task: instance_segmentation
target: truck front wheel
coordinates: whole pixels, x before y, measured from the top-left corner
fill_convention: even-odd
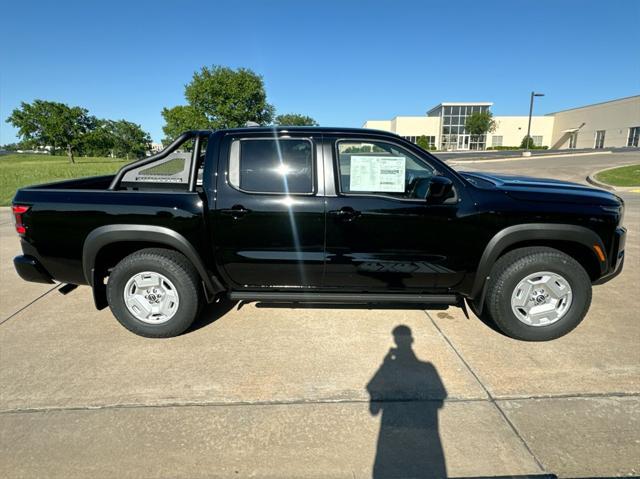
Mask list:
[[[112,313],[123,326],[136,334],[146,337],[171,337],[179,335],[191,325],[199,313],[202,302],[199,277],[191,263],[181,254],[173,250],[150,248],[138,251],[126,257],[118,263],[110,275],[107,284],[107,298]]]
[[[544,341],[561,337],[575,328],[584,318],[589,308],[591,300],[591,281],[583,267],[574,259],[561,251],[547,247],[529,247],[514,250],[506,254],[497,261],[493,269],[487,291],[486,308],[495,325],[504,333],[513,338],[528,341]]]

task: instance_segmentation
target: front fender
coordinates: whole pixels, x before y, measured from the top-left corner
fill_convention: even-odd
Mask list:
[[[516,225],[505,228],[494,235],[485,248],[481,257],[470,296],[476,308],[482,309],[485,293],[485,287],[489,280],[492,267],[504,251],[511,246],[518,243],[540,240],[573,242],[581,244],[593,251],[594,245],[598,245],[606,256],[605,247],[600,237],[593,231],[583,226],[558,224],[534,223]],[[606,270],[607,260],[599,261],[602,275]]]

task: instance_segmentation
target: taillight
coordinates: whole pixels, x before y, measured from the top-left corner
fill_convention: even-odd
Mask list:
[[[26,232],[26,228],[23,223],[23,219],[22,215],[27,212],[30,208],[30,206],[20,205],[12,205],[12,211],[14,215],[15,225],[16,232],[20,235],[24,235]]]

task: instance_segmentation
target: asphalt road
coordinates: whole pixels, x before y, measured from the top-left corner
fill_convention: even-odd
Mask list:
[[[488,150],[478,151],[471,150],[467,151],[454,151],[450,152],[442,151],[431,152],[444,160],[469,160],[484,159],[507,158],[522,158],[522,150],[506,150],[500,151]],[[565,149],[563,150],[531,150],[531,156],[566,155],[570,156],[577,155],[581,155],[587,153],[594,153],[593,149],[576,149],[570,151]],[[609,152],[616,153],[631,153],[636,155],[640,155],[640,148],[626,148],[611,148],[595,151],[597,153]]]
[[[441,158],[458,170],[473,171],[501,172],[511,174],[517,174],[560,179],[582,183],[586,183],[586,177],[590,174],[601,169],[617,166],[621,166],[640,162],[640,151],[623,151],[625,152],[597,153],[589,154],[581,153],[580,156],[562,155],[541,156],[526,158],[522,157],[510,158],[497,158],[476,160],[456,158]]]
[[[640,278],[640,194],[626,192],[627,258],[624,272],[611,283],[595,288],[591,310],[585,321],[569,336],[547,343],[523,343],[500,336],[475,319],[467,320],[459,310],[275,309],[248,305],[239,309],[226,304],[209,307],[197,327],[181,337],[164,340],[142,339],[122,329],[108,311],[94,311],[89,288],[81,288],[64,297],[49,286],[21,282],[12,270],[11,257],[20,250],[6,209],[0,212],[0,477],[311,477],[326,478],[403,477],[472,477],[554,473],[568,478],[640,474],[640,325],[634,303]],[[638,154],[619,154],[454,164],[458,168],[526,174],[581,181],[595,168],[639,161]]]

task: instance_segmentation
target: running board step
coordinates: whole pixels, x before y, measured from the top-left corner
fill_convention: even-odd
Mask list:
[[[299,293],[289,292],[243,292],[230,292],[228,297],[232,300],[244,301],[301,302],[348,303],[431,303],[457,305],[459,301],[456,295],[444,294],[394,294],[330,293],[325,293],[303,292]]]

